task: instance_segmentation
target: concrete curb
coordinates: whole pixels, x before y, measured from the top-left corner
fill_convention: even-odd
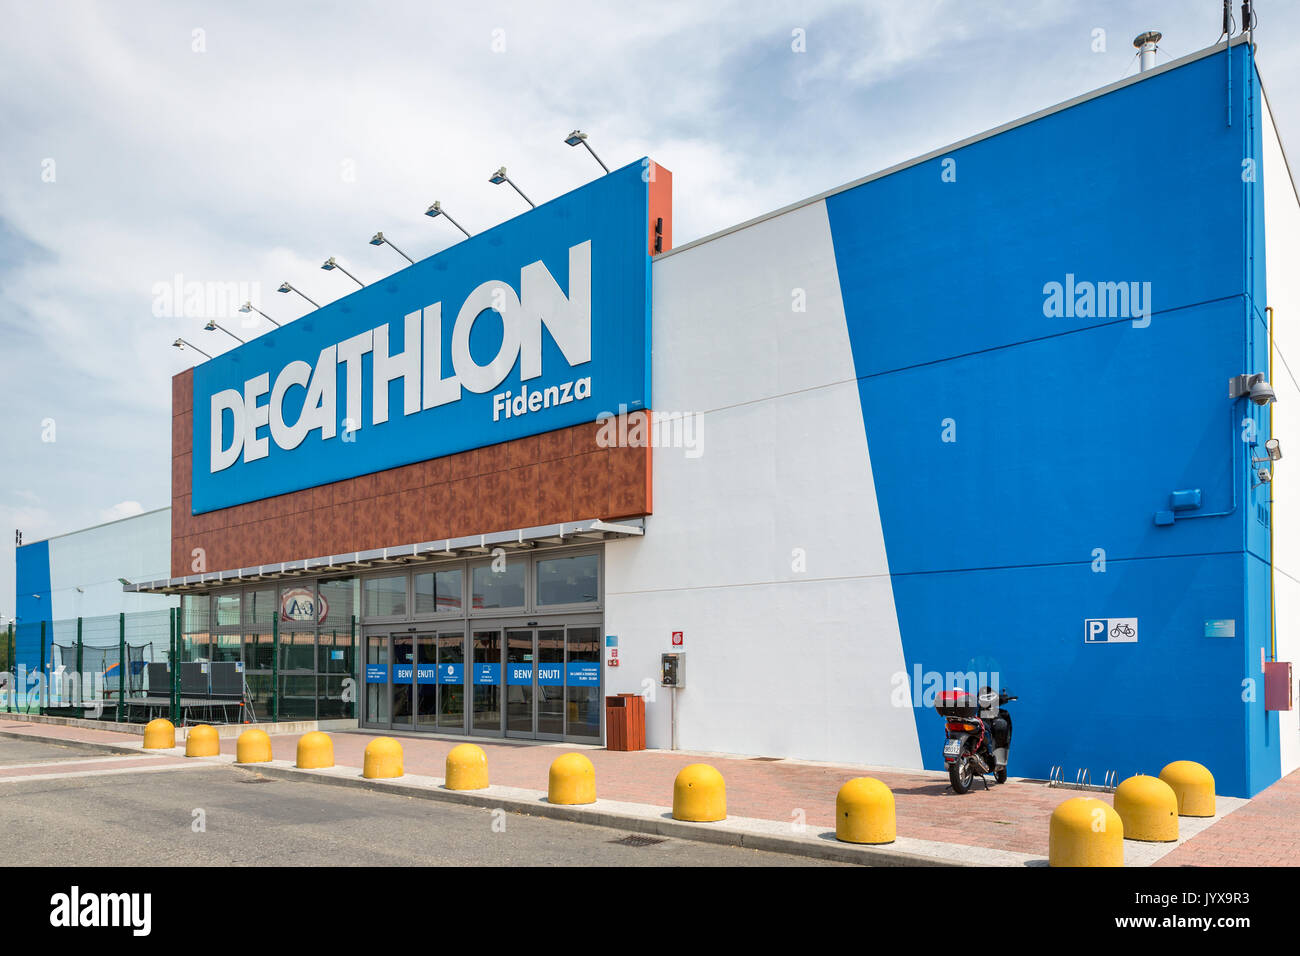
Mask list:
[[[549,805],[543,792],[497,786],[477,791],[448,791],[439,778],[410,775],[400,778],[374,780],[361,777],[359,768],[337,767],[319,770],[300,770],[287,761],[252,764],[236,764],[232,766],[279,779],[369,790],[487,809],[494,809],[645,834],[726,845],[871,866],[947,867],[975,865],[967,862],[943,859],[890,846],[868,846],[836,842],[833,833],[811,832],[807,835],[792,834],[788,823],[733,817],[718,823],[694,823],[672,819],[667,808],[605,800],[582,806]]]
[[[141,755],[141,748],[136,746],[84,741],[13,731],[0,730],[0,738],[34,741],[38,741],[81,751],[90,752]]]

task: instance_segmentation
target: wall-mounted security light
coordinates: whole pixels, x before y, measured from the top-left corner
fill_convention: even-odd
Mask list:
[[[1235,375],[1229,382],[1229,394],[1231,398],[1248,397],[1255,405],[1264,406],[1276,401],[1276,395],[1272,387],[1261,373]]]
[[[565,139],[565,143],[573,147],[580,145],[585,146],[587,150],[601,166],[605,173],[609,173],[608,167],[593,150],[588,141],[587,134],[579,130],[573,130]]]
[[[316,308],[320,308],[319,304],[305,295],[299,290],[292,286],[289,282],[285,281],[278,287],[277,291],[281,293],[288,293],[292,292],[303,298]]]
[[[414,260],[410,257],[383,235],[382,231],[375,234],[369,241],[371,245],[378,246],[387,245],[408,261],[408,263],[414,264]]]
[[[506,172],[506,167],[502,166],[494,173],[489,177],[489,182],[495,184],[507,183],[533,208],[537,207],[519,188],[508,176]]]
[[[252,312],[256,312],[276,327],[280,327],[280,323],[273,319],[268,315],[252,305],[251,302],[246,302],[239,307],[238,311],[246,314]]]
[[[203,329],[206,331],[220,330],[242,344],[245,343],[245,340],[217,323],[215,320],[209,320]]]
[[[210,359],[212,356],[182,338],[178,338],[172,343],[174,348],[175,347],[182,350],[189,348]]]
[[[342,272],[363,288],[366,286],[363,283],[342,266],[336,262],[335,258],[331,256],[322,264],[321,268],[326,271],[332,271],[336,269]]]
[[[435,218],[442,215],[468,238],[472,235],[447,213],[441,206],[440,201],[434,201],[426,210],[425,215],[431,218]]]
[[[1280,440],[1273,438],[1265,442],[1266,457],[1260,458],[1253,458],[1251,462],[1256,463],[1281,460],[1282,456],[1282,452],[1280,446]]]

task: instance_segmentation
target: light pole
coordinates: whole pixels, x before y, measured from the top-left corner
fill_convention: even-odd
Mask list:
[[[434,201],[426,210],[425,215],[432,218],[443,216],[465,235],[468,239],[472,235],[466,230],[443,209],[439,201]]]
[[[376,246],[388,245],[409,262],[408,263],[414,264],[414,260],[410,257],[383,235],[382,231],[375,234],[370,240],[370,244]]]
[[[281,327],[281,324],[256,307],[252,306],[251,302],[246,302],[239,308],[238,312],[245,313],[256,312],[277,327]]]
[[[171,344],[175,347],[183,351],[185,348],[189,348],[211,360],[212,356],[182,338],[178,338]]]
[[[242,339],[237,335],[220,325],[214,320],[209,320],[203,329],[207,331],[220,330],[240,343],[244,344],[246,340]]]
[[[279,287],[277,291],[281,293],[288,293],[293,292],[303,298],[316,308],[320,308],[319,304],[315,302],[299,290],[294,287],[286,280]]]
[[[508,176],[506,173],[506,168],[503,166],[490,176],[489,181],[494,184],[508,183],[533,209],[537,207]]]
[[[606,174],[610,172],[609,168],[594,151],[588,141],[587,134],[579,130],[574,130],[566,137],[565,142],[572,147],[583,145],[592,156],[599,163]]]
[[[359,285],[362,289],[366,285],[363,283],[342,266],[336,262],[335,258],[331,256],[322,264],[321,268],[326,271],[332,271],[337,269],[346,275]]]

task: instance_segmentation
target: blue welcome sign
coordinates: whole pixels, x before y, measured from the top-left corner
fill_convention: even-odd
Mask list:
[[[650,258],[647,246],[649,186],[639,161],[444,250],[197,366],[194,373],[192,511],[196,514],[595,420],[604,412],[649,407]]]

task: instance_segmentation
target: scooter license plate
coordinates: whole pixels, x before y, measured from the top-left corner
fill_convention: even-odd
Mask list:
[[[952,756],[959,755],[961,751],[962,743],[961,739],[950,739],[946,741],[943,751],[945,756]]]

